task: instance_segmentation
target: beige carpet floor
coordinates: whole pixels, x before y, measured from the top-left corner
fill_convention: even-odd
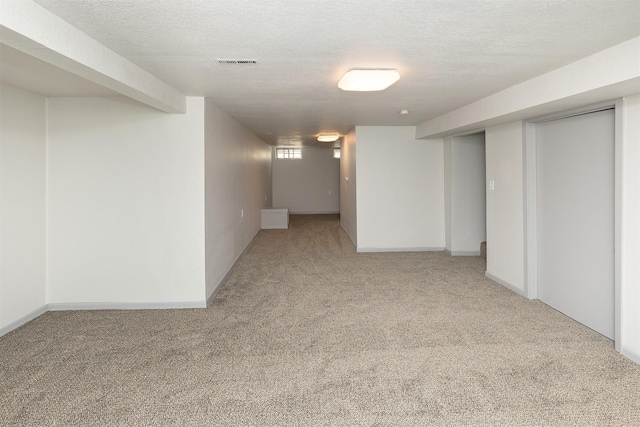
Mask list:
[[[484,278],[484,260],[479,257],[450,257],[443,253],[390,253],[358,254],[339,224],[338,216],[292,216],[290,230],[261,230],[208,309],[189,310],[93,311],[51,312],[0,338],[0,424],[10,426],[104,426],[214,425],[219,426],[591,426],[640,426],[640,366],[617,354],[610,341],[539,302],[528,300]]]

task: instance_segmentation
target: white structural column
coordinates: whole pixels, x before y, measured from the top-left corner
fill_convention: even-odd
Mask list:
[[[8,0],[0,2],[0,42],[39,59],[157,109],[170,113],[184,113],[186,108],[186,96],[123,57],[119,55],[39,5],[29,0],[16,1]]]

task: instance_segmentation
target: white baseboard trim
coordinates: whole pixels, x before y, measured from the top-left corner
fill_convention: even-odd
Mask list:
[[[48,311],[62,311],[85,310],[135,310],[158,309],[179,309],[206,308],[206,301],[168,301],[166,302],[87,302],[65,303],[53,303],[47,304]]]
[[[638,364],[640,364],[640,354],[637,353],[632,351],[626,350],[623,348],[621,352],[622,355],[627,358]]]
[[[206,308],[206,301],[186,301],[174,302],[169,302],[92,302],[70,303],[53,303],[47,304],[16,320],[1,328],[0,329],[0,337],[35,319],[49,311],[99,310],[135,310],[158,309],[183,309]]]
[[[233,269],[240,258],[244,254],[244,250],[243,253],[238,257],[227,271],[220,281],[216,284],[212,291],[209,294],[206,299],[206,307],[208,307],[212,302],[216,295],[223,286],[227,281]]]
[[[23,316],[16,320],[1,328],[0,329],[0,337],[14,330],[47,312],[47,304],[41,307],[24,316]]]
[[[452,256],[480,256],[481,254],[480,250],[476,251],[452,251],[446,248],[444,248],[444,252],[449,255]]]
[[[491,280],[497,283],[518,294],[526,298],[528,298],[527,297],[524,290],[520,289],[509,283],[493,275],[487,271],[485,271],[485,276]]]
[[[345,232],[352,242],[357,249],[357,245],[356,241],[346,229],[345,227],[341,225],[342,230]]]
[[[300,215],[333,215],[340,214],[340,211],[295,211],[289,210],[289,214]]]
[[[360,253],[383,252],[441,252],[446,249],[443,247],[417,247],[395,248],[397,247],[391,248],[385,248],[367,247],[363,248],[359,246],[356,251]]]
[[[259,231],[259,229],[240,255],[239,255],[223,277],[204,301],[182,301],[152,302],[85,302],[63,303],[49,303],[40,308],[1,328],[0,329],[0,336],[4,335],[13,330],[27,323],[48,311],[98,310],[134,310],[157,309],[182,309],[205,308],[208,306],[218,291],[227,280],[233,269],[238,261],[253,244]]]
[[[480,256],[481,254],[482,253],[478,250],[479,251],[454,251],[450,252],[450,255],[453,256]]]
[[[240,255],[236,258],[232,264],[228,269],[223,277],[218,282],[213,289],[207,296],[206,301],[206,308],[210,305],[213,300],[218,292],[227,281],[232,271],[238,262],[241,258],[253,245],[258,234],[259,230],[258,230],[249,243],[245,247]]]

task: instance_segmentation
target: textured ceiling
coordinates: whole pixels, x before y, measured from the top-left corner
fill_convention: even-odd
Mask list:
[[[277,1],[221,0],[35,0],[42,6],[185,94],[209,97],[222,109],[271,144],[311,143],[317,133],[334,131],[345,133],[356,125],[415,125],[510,86],[640,35],[640,0],[429,0],[407,1],[357,0],[281,0]],[[401,80],[386,91],[373,93],[348,93],[337,89],[337,81],[351,68],[395,68],[401,73]],[[218,64],[217,59],[258,59],[257,65]],[[399,116],[400,109],[409,109],[410,115]]]

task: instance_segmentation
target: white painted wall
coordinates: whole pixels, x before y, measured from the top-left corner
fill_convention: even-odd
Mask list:
[[[369,251],[443,250],[445,245],[443,146],[443,140],[415,141],[415,126],[357,126],[356,133],[358,143],[357,158],[357,203],[358,251]]]
[[[48,156],[47,160],[48,242],[48,302],[59,308],[98,306],[114,307],[132,305],[204,306],[205,302],[204,98],[187,98],[187,114],[169,115],[123,98],[51,98],[48,102]]]
[[[278,159],[273,155],[273,207],[288,208],[290,213],[307,214],[336,213],[340,212],[340,160],[333,158],[333,147],[301,147],[302,159]]]
[[[357,248],[357,200],[356,185],[357,181],[356,170],[356,133],[354,128],[348,134],[343,137],[341,144],[340,175],[340,218],[341,226],[350,237]]]
[[[46,99],[42,96],[0,84],[0,336],[44,311],[46,300],[45,271],[45,222],[46,118]]]
[[[205,100],[205,194],[206,248],[206,293],[209,298],[218,287],[230,269],[261,227],[261,208],[271,205],[271,158],[273,149],[214,105],[210,100]]]
[[[453,255],[480,255],[480,243],[486,240],[486,205],[485,182],[485,137],[483,133],[459,137],[453,137],[451,142],[452,162],[451,184],[452,190],[451,201],[452,205],[451,212],[451,240],[449,249]]]
[[[487,128],[485,135],[486,159],[486,170],[487,254],[487,276],[521,294],[524,294],[524,232],[523,175],[523,123],[519,121]],[[495,181],[495,190],[489,190],[489,181]]]
[[[640,364],[640,215],[640,95],[624,97],[624,106],[622,152],[622,185],[621,264],[622,317],[621,322],[621,352],[628,357]]]

